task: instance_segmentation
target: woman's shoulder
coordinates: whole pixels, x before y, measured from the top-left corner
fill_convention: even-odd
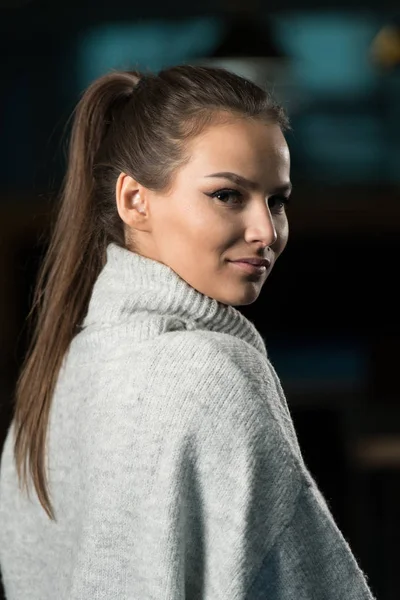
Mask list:
[[[153,359],[147,364],[146,375],[146,389],[155,392],[162,397],[164,402],[180,411],[185,401],[202,413],[211,412],[227,420],[231,418],[235,420],[240,414],[246,419],[268,409],[267,403],[278,401],[278,393],[270,369],[268,359],[249,343],[229,334],[205,330],[171,332],[162,336],[157,340]],[[266,398],[267,389],[275,398]]]
[[[260,366],[267,364],[266,356],[260,353],[253,345],[238,337],[227,333],[210,330],[186,330],[170,332],[160,336],[155,341],[156,346],[160,349],[159,357],[167,362],[183,361],[185,363],[194,363],[199,371],[206,371],[216,359],[242,369],[250,364]]]

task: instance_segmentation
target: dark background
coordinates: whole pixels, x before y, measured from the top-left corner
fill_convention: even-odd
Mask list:
[[[342,1],[297,3],[293,0],[227,3],[203,0],[201,6],[179,0],[166,4],[156,0],[142,4],[119,0],[101,4],[87,0],[78,3],[0,0],[1,93],[0,98],[0,286],[0,438],[2,446],[11,418],[13,389],[29,336],[24,323],[29,310],[36,273],[47,244],[50,217],[65,167],[65,128],[69,116],[83,89],[92,79],[111,68],[132,66],[155,70],[172,64],[236,58],[249,77],[258,57],[263,63],[256,80],[270,85],[289,111],[294,131],[287,135],[292,155],[293,202],[289,210],[291,231],[289,243],[256,304],[240,309],[258,326],[285,389],[305,459],[323,492],[340,527],[379,600],[394,600],[400,597],[397,567],[400,537],[400,419],[398,381],[399,340],[398,297],[400,207],[400,33],[396,39],[399,13],[389,3]]]

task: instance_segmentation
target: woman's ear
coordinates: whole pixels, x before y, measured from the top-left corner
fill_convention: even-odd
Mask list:
[[[135,179],[125,173],[120,173],[116,183],[116,199],[117,209],[120,217],[125,224],[134,228],[138,228],[138,225],[142,224],[143,218],[147,213],[145,190]]]

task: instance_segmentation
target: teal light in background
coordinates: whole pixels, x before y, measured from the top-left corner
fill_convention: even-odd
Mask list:
[[[132,23],[116,23],[101,25],[86,31],[79,41],[77,56],[78,88],[83,89],[94,79],[112,69],[120,69],[137,68],[141,70],[157,71],[165,67],[210,55],[218,43],[225,29],[225,23],[220,19],[212,17],[174,21],[159,20],[155,21],[140,21]]]
[[[388,147],[381,115],[345,114],[331,114],[317,111],[303,116],[296,128],[297,135],[301,143],[301,151],[307,158],[310,168],[314,174],[313,179],[324,179],[328,178],[336,183],[344,183],[348,182],[359,183],[367,182],[377,183],[384,178],[385,159],[388,152]]]
[[[385,82],[385,86],[383,92],[386,100],[385,121],[385,130],[387,135],[388,161],[388,180],[392,183],[400,184],[400,65],[396,71],[389,73]]]
[[[306,383],[311,385],[315,384],[319,385],[325,381],[328,386],[333,382],[346,387],[358,387],[364,385],[368,378],[368,355],[367,350],[362,344],[355,341],[325,341],[319,340],[312,343],[303,343],[295,341],[284,346],[268,343],[270,357],[280,376],[286,382]]]
[[[369,92],[377,83],[377,77],[370,61],[370,45],[378,29],[376,17],[368,13],[337,11],[306,11],[282,12],[272,18],[277,38],[283,49],[288,55],[293,57],[295,74],[299,84],[311,93],[324,96],[329,95],[334,98],[362,95]]]
[[[335,183],[378,183],[400,181],[400,134],[399,127],[400,87],[396,85],[394,75],[384,77],[371,59],[371,45],[381,25],[382,17],[371,12],[355,12],[339,10],[281,12],[272,17],[278,42],[292,60],[293,85],[302,100],[302,109],[295,116],[293,124],[296,139],[292,148],[300,173],[305,179]]]

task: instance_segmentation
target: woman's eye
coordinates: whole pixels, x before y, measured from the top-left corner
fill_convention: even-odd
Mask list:
[[[269,198],[268,203],[270,208],[273,209],[277,210],[278,212],[282,212],[287,206],[289,202],[289,197],[279,196],[273,196]]]
[[[235,190],[227,189],[223,189],[225,190],[219,190],[209,195],[212,196],[210,197],[216,198],[220,201],[227,204],[230,203],[237,201],[242,199],[242,195],[239,191]]]
[[[237,206],[242,204],[244,200],[243,194],[237,190],[231,189],[222,189],[208,195],[213,198],[217,198],[221,202],[228,205],[232,205]],[[268,200],[269,208],[277,212],[283,212],[288,204],[289,202],[289,197],[281,196],[271,196]]]

